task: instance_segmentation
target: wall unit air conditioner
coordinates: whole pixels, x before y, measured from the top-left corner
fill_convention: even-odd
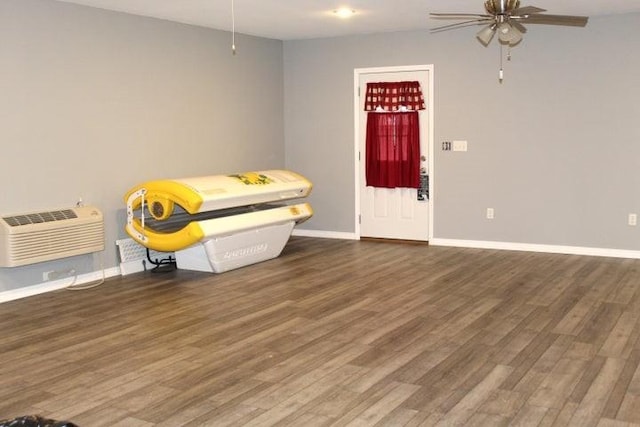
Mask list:
[[[83,206],[68,209],[3,216],[0,220],[0,267],[14,267],[94,252],[104,250],[104,226],[103,215],[97,208],[89,206]]]

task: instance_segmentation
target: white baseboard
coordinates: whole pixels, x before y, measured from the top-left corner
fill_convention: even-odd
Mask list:
[[[491,241],[484,241],[440,238],[433,238],[429,240],[429,244],[433,246],[442,246],[487,249],[521,251],[578,255],[621,258],[640,259],[640,251],[604,248],[552,245]],[[326,238],[353,240],[360,240],[359,236],[354,233],[299,229],[294,229],[292,234],[296,236]]]
[[[73,282],[73,285],[85,285],[102,280],[102,270],[89,273],[78,275],[74,282],[72,277],[47,282],[40,284],[17,289],[0,292],[0,303],[11,301],[61,289],[68,288]],[[120,275],[120,270],[117,266],[112,268],[105,269],[103,277],[107,278]]]
[[[468,248],[487,249],[506,250],[536,252],[578,255],[607,257],[622,258],[640,259],[640,251],[603,248],[568,246],[517,243],[507,242],[485,241],[447,239],[433,238],[429,241],[429,245],[438,246],[463,247]]]
[[[354,233],[340,232],[336,232],[317,230],[298,229],[294,229],[292,233],[293,236],[311,237],[324,238],[339,239],[346,240],[359,240],[359,237]]]

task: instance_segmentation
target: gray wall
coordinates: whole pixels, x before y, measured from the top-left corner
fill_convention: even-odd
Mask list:
[[[0,180],[2,187],[0,215],[73,206],[79,198],[100,208],[105,216],[107,241],[103,259],[106,268],[117,266],[115,240],[123,237],[124,209],[123,195],[132,186],[150,179],[174,178],[284,167],[283,94],[283,47],[281,41],[244,36],[237,37],[238,55],[231,56],[229,33],[46,0],[0,0]],[[100,256],[87,255],[28,267],[0,268],[0,291],[41,283],[43,271],[74,267],[80,274],[100,270]]]
[[[286,166],[308,176],[315,183],[311,200],[316,214],[303,228],[335,232],[353,232],[354,200],[352,83],[354,68],[420,64],[435,64],[435,140],[468,139],[468,153],[435,152],[435,238],[516,242],[640,250],[640,228],[625,225],[628,212],[640,212],[638,189],[640,182],[640,80],[636,77],[640,64],[640,15],[593,18],[585,29],[532,26],[522,45],[514,49],[502,86],[497,82],[498,52],[495,44],[485,49],[474,40],[474,28],[431,35],[424,31],[284,42],[239,35],[237,56],[231,56],[229,33],[45,0],[0,0],[0,178],[3,182],[0,214],[73,206],[80,197],[105,213],[107,238],[103,261],[105,268],[117,266],[115,240],[124,236],[123,194],[134,185],[150,179],[204,175]],[[83,274],[100,269],[100,256],[88,255],[25,267],[0,270],[0,292],[41,283],[43,271],[72,268]],[[496,218],[491,222],[483,218],[487,207],[496,208]]]
[[[435,64],[435,122],[436,148],[443,140],[466,139],[469,143],[468,153],[435,151],[435,238],[640,250],[640,227],[627,226],[627,213],[640,213],[640,83],[640,14],[592,18],[585,29],[531,25],[521,45],[512,50],[512,61],[505,63],[505,83],[498,83],[499,51],[495,41],[486,49],[475,40],[476,27],[440,33],[412,32],[284,42],[286,166],[307,175],[314,183],[313,204],[316,215],[301,227],[313,230],[354,232],[353,68],[422,64]],[[485,220],[486,207],[495,208],[495,220]]]

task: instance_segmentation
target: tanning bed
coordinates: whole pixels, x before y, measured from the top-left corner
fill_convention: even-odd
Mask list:
[[[303,176],[287,170],[268,170],[240,174],[211,176],[146,182],[131,189],[125,196],[127,215],[126,232],[136,241],[147,248],[163,252],[174,252],[178,268],[219,273],[274,258],[279,256],[287,242],[295,225],[308,219],[314,213],[308,203],[289,204],[294,200],[306,197],[311,192],[312,184]]]

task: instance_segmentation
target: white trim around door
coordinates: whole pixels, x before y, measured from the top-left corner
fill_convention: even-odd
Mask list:
[[[428,154],[429,176],[429,241],[434,235],[434,205],[435,199],[434,186],[435,178],[434,155],[435,150],[434,115],[434,67],[432,63],[428,65],[418,65],[364,68],[360,68],[354,69],[354,134],[354,153],[355,163],[354,167],[355,189],[355,213],[354,224],[355,236],[359,239],[361,235],[360,218],[361,211],[360,176],[361,159],[360,146],[360,140],[361,132],[365,132],[365,129],[360,129],[359,111],[360,107],[360,96],[365,94],[360,92],[359,84],[361,75],[366,74],[382,73],[403,72],[425,71],[429,73],[428,94],[426,101],[427,107],[427,115],[429,122],[428,129],[429,147]]]

